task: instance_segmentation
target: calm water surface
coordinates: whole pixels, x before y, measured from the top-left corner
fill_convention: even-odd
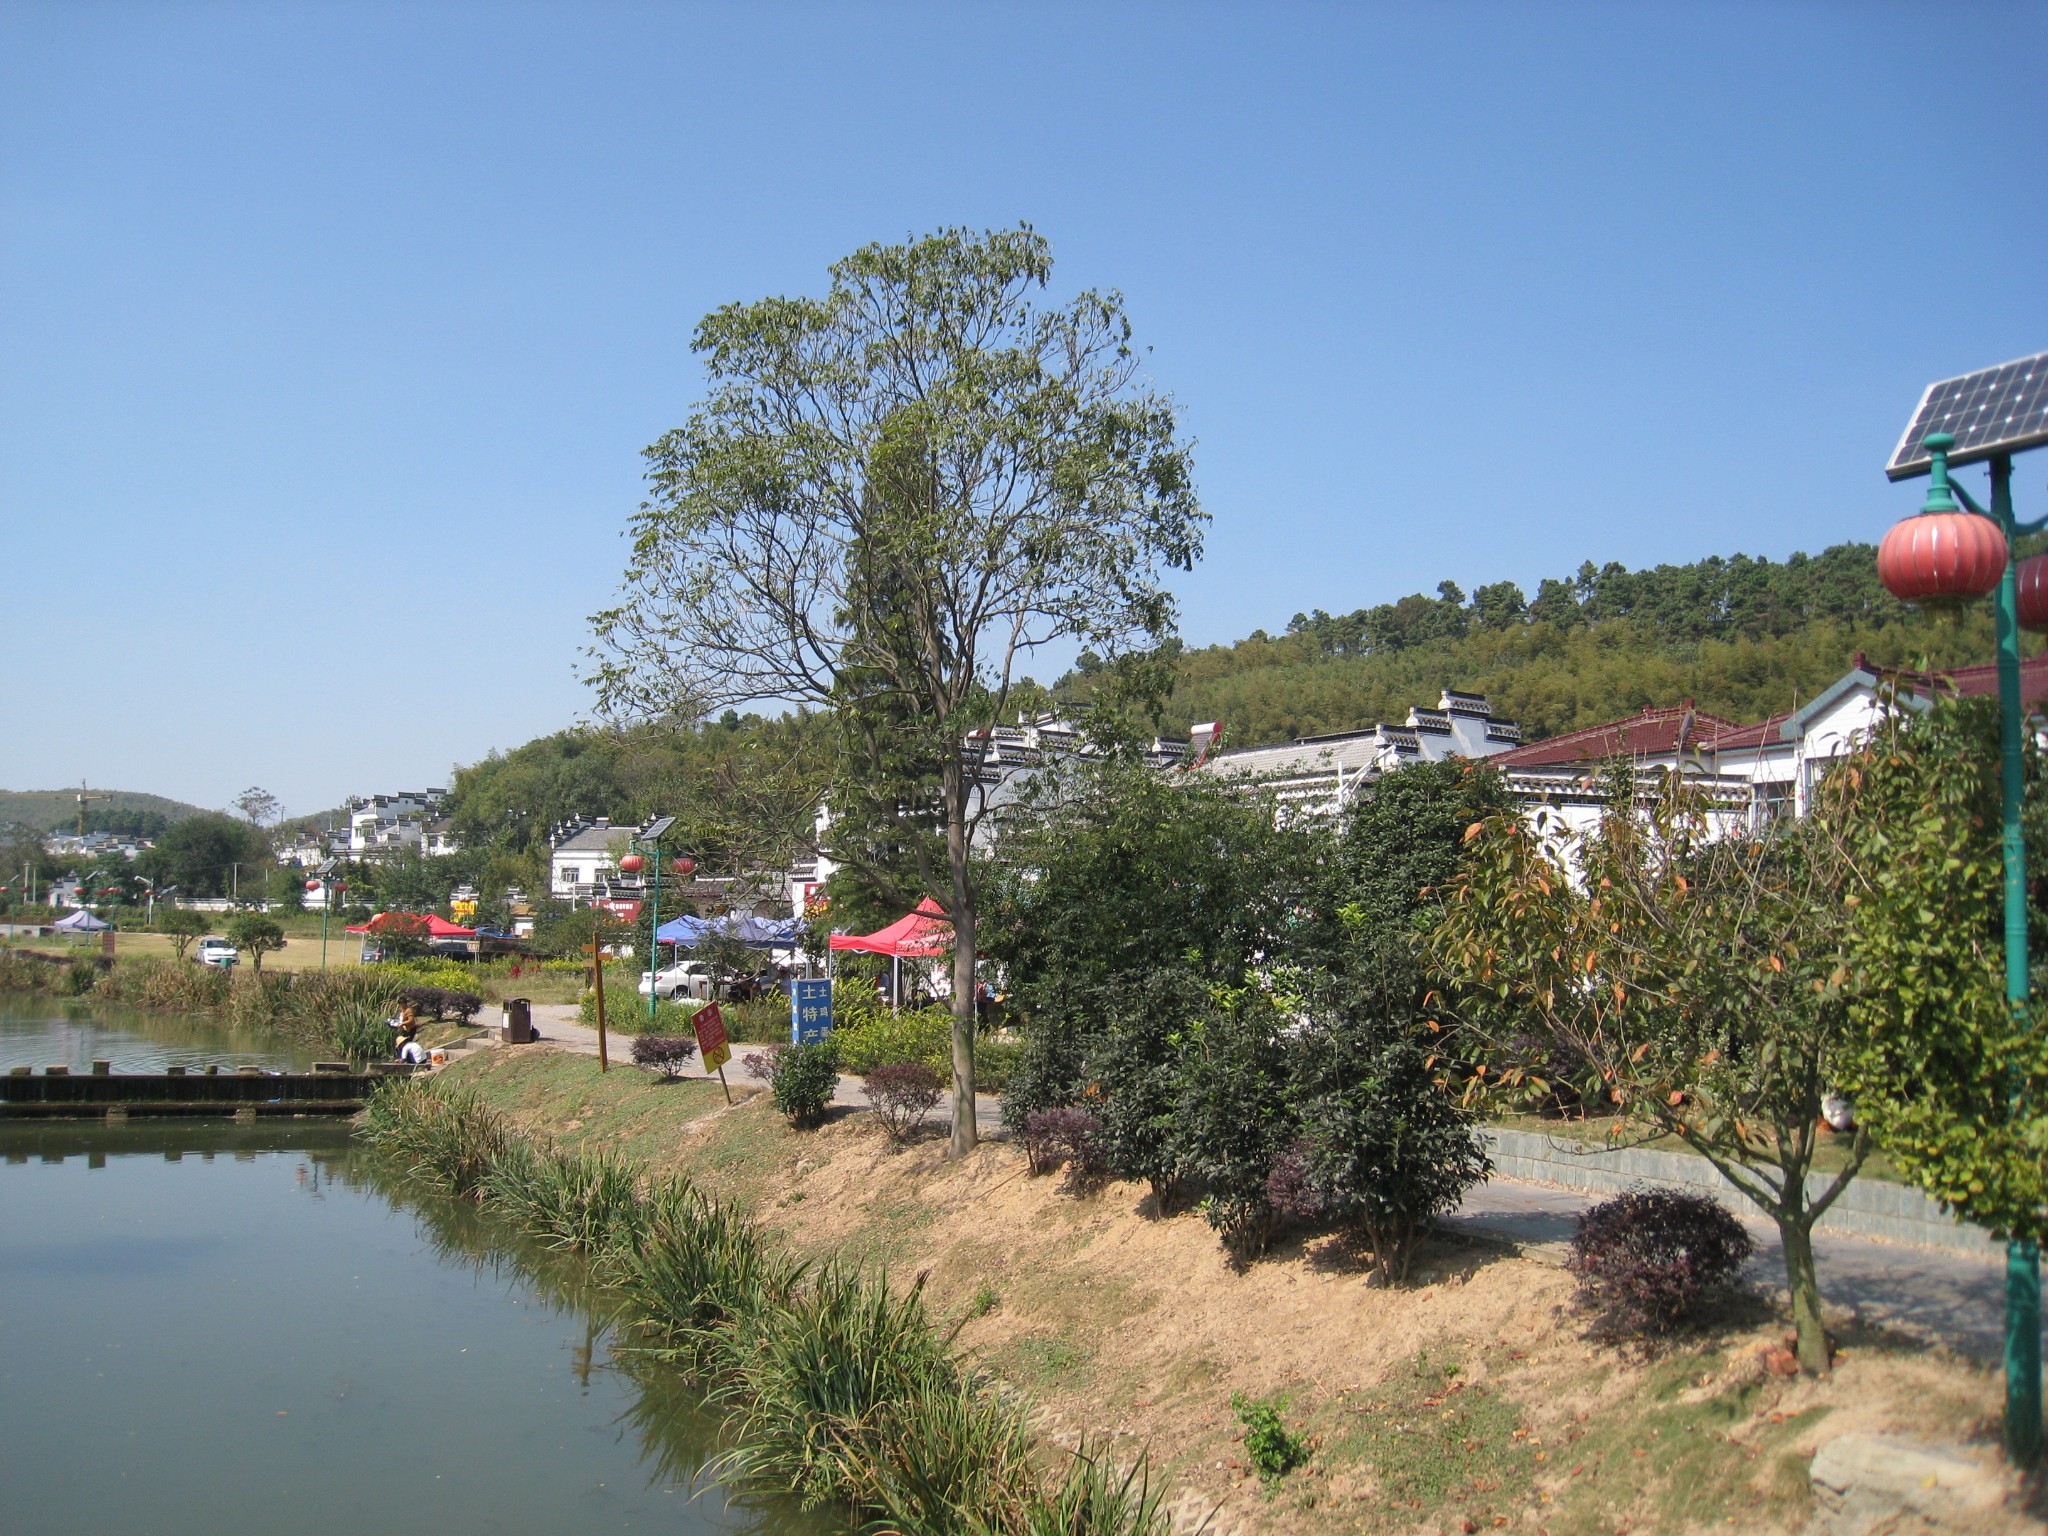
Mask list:
[[[711,1431],[689,1402],[610,1365],[600,1307],[583,1304],[576,1267],[507,1248],[470,1210],[376,1184],[342,1127],[313,1120],[253,1124],[139,1120],[115,1128],[80,1122],[0,1127],[0,1529],[39,1536],[236,1536],[240,1533],[494,1533],[816,1531],[790,1512],[728,1505],[716,1488],[691,1496]],[[150,1021],[105,1018],[61,1023],[112,1040]],[[25,1036],[14,1014],[7,1036],[18,1047]],[[175,1028],[165,1050],[193,1047]]]
[[[0,1070],[16,1066],[68,1065],[74,1072],[88,1071],[93,1060],[109,1060],[117,1072],[161,1072],[166,1066],[253,1065],[284,1069],[305,1069],[316,1053],[266,1035],[235,1031],[217,1020],[22,993],[0,993]]]

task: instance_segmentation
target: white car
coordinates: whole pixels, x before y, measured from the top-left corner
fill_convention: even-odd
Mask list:
[[[239,961],[239,950],[225,938],[210,937],[199,940],[195,955],[200,964],[224,969],[232,967]]]
[[[709,1000],[714,979],[709,967],[696,962],[684,962],[656,973],[641,972],[638,988],[639,993],[645,997],[651,990],[659,997],[667,1000],[682,996]]]

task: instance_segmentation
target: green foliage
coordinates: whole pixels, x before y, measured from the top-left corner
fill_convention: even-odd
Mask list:
[[[227,894],[232,886],[246,885],[251,896],[261,895],[263,878],[274,865],[265,835],[256,827],[227,816],[209,812],[185,817],[173,823],[158,841],[138,857],[134,869],[158,886],[176,885],[182,897],[213,897]],[[246,883],[233,877],[237,863],[248,876]]]
[[[757,1075],[767,1079],[776,1105],[796,1126],[807,1127],[821,1123],[836,1091],[840,1063],[835,1041],[830,1040],[802,1045],[781,1045],[745,1057],[745,1064]]]
[[[1266,1183],[1276,1159],[1293,1138],[1294,1126],[1286,1091],[1288,1063],[1279,1014],[1262,994],[1249,994],[1223,1002],[1192,1023],[1179,1066],[1168,1143],[1176,1157],[1176,1175],[1197,1181],[1205,1191],[1201,1212],[1234,1254],[1247,1259],[1265,1251],[1275,1219]]]
[[[891,1014],[885,1007],[857,1008],[843,1022],[836,1010],[832,1038],[845,1071],[862,1076],[879,1067],[904,1063],[918,1063],[950,1077],[953,1018],[949,1012],[934,1007]]]
[[[2040,980],[2031,1009],[2016,1012],[2005,1000],[1999,730],[1995,699],[1945,701],[1923,715],[1904,714],[1865,751],[1831,775],[1818,799],[1817,816],[1835,831],[1856,869],[1848,947],[1858,984],[1854,1008],[1862,1027],[1859,1052],[1840,1078],[1895,1167],[1954,1212],[2003,1235],[2048,1242],[2048,1039]],[[2042,761],[2029,732],[2024,759],[2026,845],[2037,868],[2048,847],[2048,803]],[[2030,908],[2030,944],[2039,956],[2048,931],[2038,906]]]
[[[1324,1214],[1355,1226],[1372,1251],[1375,1273],[1386,1285],[1404,1281],[1418,1240],[1433,1219],[1456,1208],[1467,1191],[1486,1177],[1490,1166],[1470,1110],[1440,1083],[1430,1054],[1409,1017],[1330,1014],[1312,1021],[1294,1041],[1291,1093],[1309,1181]]]
[[[157,928],[171,938],[178,961],[183,961],[192,942],[206,934],[212,924],[208,913],[164,906],[157,914]]]
[[[608,1031],[624,1035],[644,1033],[692,1036],[692,1017],[704,1004],[703,1000],[681,999],[658,999],[650,1016],[647,998],[634,988],[625,987],[608,977],[606,991],[606,1024]],[[596,1027],[596,995],[595,989],[586,989],[579,1000],[579,1021],[588,1027]]]
[[[1703,711],[1739,720],[1756,720],[1811,696],[1841,676],[1859,650],[1890,664],[1950,666],[1978,662],[1992,651],[1988,612],[1957,617],[1910,612],[1882,591],[1869,545],[1848,544],[1781,562],[1734,556],[1631,573],[1615,563],[1544,583],[1519,614],[1509,594],[1483,586],[1470,605],[1451,599],[1455,584],[1343,616],[1300,614],[1283,637],[1260,633],[1231,645],[1183,651],[1174,658],[1175,688],[1160,721],[1178,731],[1190,721],[1223,720],[1231,741],[1245,745],[1400,720],[1412,704],[1433,702],[1443,687],[1483,693],[1532,740],[1691,697]],[[1084,667],[1059,685],[1085,697],[1097,684]]]
[[[237,914],[228,924],[226,936],[242,954],[248,957],[255,972],[260,973],[263,955],[284,948],[287,941],[282,927],[274,920],[255,911]]]
[[[1231,1400],[1232,1409],[1243,1428],[1247,1459],[1268,1486],[1307,1463],[1311,1455],[1311,1446],[1306,1440],[1287,1429],[1282,1417],[1286,1406],[1284,1398],[1259,1399],[1234,1391]]]
[[[1820,1134],[1821,1098],[1858,1057],[1845,927],[1849,873],[1824,820],[1784,824],[1760,840],[1717,822],[1710,802],[1674,775],[1639,789],[1622,773],[1612,776],[1613,803],[1596,836],[1563,840],[1582,877],[1572,881],[1545,838],[1556,829],[1500,814],[1474,827],[1471,865],[1455,887],[1434,941],[1439,964],[1464,994],[1456,1050],[1475,1061],[1473,1084],[1525,1097],[1550,1090],[1544,1074],[1558,1060],[1579,1064],[1581,1097],[1612,1100],[1628,1133],[1674,1135],[1708,1160],[1778,1223],[1803,1366],[1819,1374],[1829,1365],[1812,1252],[1811,1227],[1855,1177],[1868,1149],[1867,1131],[1859,1130],[1841,1169],[1815,1196],[1806,1188]]]

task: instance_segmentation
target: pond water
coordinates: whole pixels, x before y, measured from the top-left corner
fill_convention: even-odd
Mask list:
[[[313,1051],[267,1035],[234,1030],[216,1019],[118,1007],[39,994],[0,992],[0,1070],[18,1066],[67,1065],[74,1073],[89,1071],[93,1060],[110,1060],[115,1072],[160,1072],[169,1066],[246,1065],[303,1070],[316,1058]]]
[[[743,1507],[693,1483],[712,1444],[711,1426],[674,1387],[638,1379],[609,1360],[602,1307],[579,1293],[580,1268],[509,1244],[471,1209],[392,1187],[334,1123],[312,1119],[248,1124],[177,1120],[0,1124],[0,1477],[7,1530],[49,1535],[221,1536],[287,1530],[314,1536],[371,1531],[489,1533],[816,1531],[790,1510]],[[37,1043],[12,1011],[6,1036],[49,1062],[78,1029],[103,1042],[162,1029],[165,1052],[198,1048],[197,1026],[104,1015],[85,1021],[69,1012]]]

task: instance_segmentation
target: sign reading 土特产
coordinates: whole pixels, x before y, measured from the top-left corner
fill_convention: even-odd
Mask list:
[[[792,1042],[796,1044],[814,1043],[826,1037],[832,1029],[832,1004],[830,979],[797,979],[790,983],[792,1014]]]

